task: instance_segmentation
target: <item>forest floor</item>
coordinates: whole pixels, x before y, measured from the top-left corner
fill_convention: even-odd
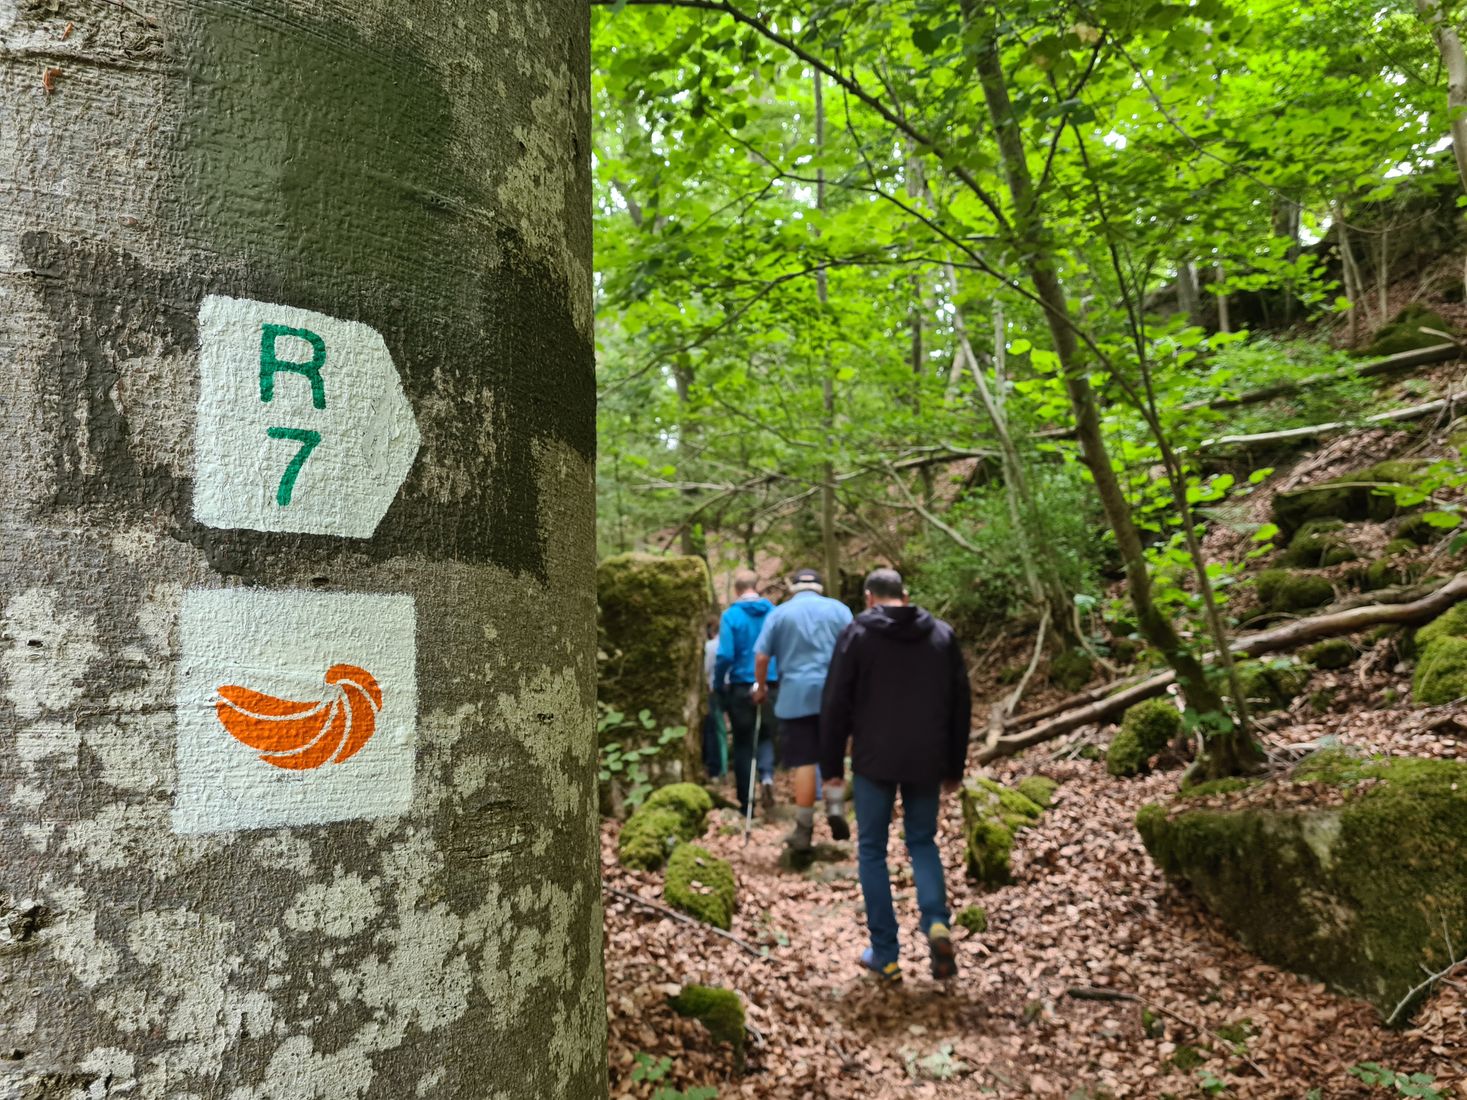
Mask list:
[[[1337,1098],[1386,1095],[1348,1073],[1362,1061],[1433,1075],[1442,1096],[1467,1098],[1467,984],[1443,985],[1406,1030],[1387,1031],[1373,1008],[1259,961],[1244,950],[1191,898],[1165,881],[1146,855],[1133,824],[1137,808],[1176,790],[1176,771],[1123,781],[1107,776],[1103,763],[1075,757],[1076,742],[1061,742],[998,765],[994,777],[1007,781],[1038,771],[1063,781],[1051,810],[1015,844],[1015,884],[980,894],[964,879],[958,800],[946,800],[941,844],[953,911],[975,903],[986,907],[990,929],[979,936],[956,930],[961,975],[945,985],[928,977],[925,944],[916,941],[916,906],[897,829],[890,852],[903,931],[905,984],[879,987],[855,963],[865,942],[861,902],[851,855],[796,874],[778,866],[784,821],[757,822],[746,848],[735,812],[716,811],[703,844],[732,863],[741,891],[732,934],[762,949],[757,958],[727,940],[608,894],[605,926],[612,1096],[645,1098],[661,1087],[717,1086],[719,1097],[907,1098],[988,1096]],[[1331,734],[1366,751],[1467,757],[1467,708],[1395,708],[1380,701],[1400,674],[1378,668],[1368,680],[1337,672],[1340,713],[1315,719],[1302,713],[1269,735],[1274,749]],[[666,1003],[684,982],[729,986],[744,997],[751,1029],[746,1068],[736,1074],[731,1049],[714,1045],[699,1023],[677,1017]],[[608,885],[660,901],[660,876],[625,871],[615,860],[616,825],[603,827],[603,870]],[[658,1086],[630,1079],[638,1052],[672,1061]],[[1143,998],[1132,1002],[1081,1001],[1066,994],[1073,987],[1098,987]],[[1143,1023],[1144,1005],[1160,1020]]]

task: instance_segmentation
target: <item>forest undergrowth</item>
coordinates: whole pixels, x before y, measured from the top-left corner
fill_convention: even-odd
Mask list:
[[[904,987],[878,988],[855,964],[865,936],[852,856],[796,874],[778,866],[784,822],[757,822],[746,848],[736,813],[720,810],[702,843],[735,868],[741,895],[732,933],[765,952],[759,959],[727,940],[608,895],[606,955],[613,1097],[650,1097],[654,1087],[630,1080],[638,1052],[671,1061],[660,1087],[717,1086],[721,1097],[800,1098],[1116,1097],[1221,1096],[1272,1098],[1348,1098],[1387,1095],[1349,1072],[1365,1062],[1431,1075],[1441,1096],[1467,1098],[1467,985],[1444,984],[1407,1030],[1387,1031],[1372,1008],[1252,957],[1184,892],[1166,882],[1144,851],[1133,824],[1138,807],[1175,791],[1175,771],[1122,781],[1076,753],[1088,742],[1084,734],[1000,764],[994,775],[1007,782],[1038,771],[1063,781],[1053,806],[1015,848],[1015,884],[980,894],[964,881],[961,821],[956,799],[946,801],[940,839],[954,912],[976,903],[987,911],[988,931],[957,934],[961,974],[946,987],[927,977],[925,945],[913,943],[917,909],[896,830],[890,850],[904,939]],[[1319,686],[1342,688],[1341,713],[1300,719],[1268,736],[1275,751],[1329,734],[1364,751],[1461,758],[1467,704],[1428,709],[1372,706],[1372,700],[1400,686],[1401,674],[1384,668],[1359,684],[1353,672],[1319,674]],[[686,982],[727,986],[744,996],[750,1027],[746,1072],[735,1074],[730,1050],[711,1043],[701,1024],[677,1017],[666,1001]],[[657,876],[626,871],[615,861],[615,825],[603,826],[603,872],[609,885],[657,900]],[[1067,993],[1082,986],[1141,997],[1136,1001],[1079,1000]]]

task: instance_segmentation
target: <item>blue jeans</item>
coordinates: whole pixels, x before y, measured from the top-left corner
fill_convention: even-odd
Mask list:
[[[858,868],[874,962],[878,967],[898,960],[898,927],[893,904],[889,871],[886,859],[889,830],[898,790],[901,794],[906,845],[910,856],[924,936],[934,923],[948,924],[949,920],[942,863],[935,839],[941,786],[886,783],[855,775],[852,783],[858,835]]]
[[[753,793],[750,789],[750,773],[757,752],[757,774],[759,782],[772,781],[774,773],[774,746],[775,722],[772,712],[772,700],[777,689],[771,685],[770,697],[761,708],[756,706],[749,694],[749,684],[733,684],[721,698],[728,715],[733,741],[732,764],[741,812],[747,813]]]

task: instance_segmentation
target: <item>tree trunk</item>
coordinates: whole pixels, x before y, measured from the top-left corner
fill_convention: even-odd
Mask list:
[[[1467,57],[1459,32],[1448,21],[1440,0],[1417,0],[1417,10],[1431,30],[1448,75],[1448,90],[1449,124],[1455,160],[1463,187],[1467,191]]]
[[[0,418],[8,444],[0,466],[0,868],[1,1094],[336,1098],[606,1096],[594,722],[594,448],[587,7],[561,0],[525,8],[454,1],[255,4],[218,1],[0,8],[0,171],[11,187],[0,207]]]
[[[1139,630],[1176,672],[1190,706],[1200,713],[1223,712],[1222,700],[1210,683],[1200,662],[1184,648],[1169,618],[1155,605],[1142,544],[1102,435],[1098,401],[1089,381],[1041,212],[1033,202],[1033,189],[1019,127],[1014,116],[1001,63],[995,29],[989,27],[975,54],[978,72],[1001,153],[1004,171],[1014,206],[1013,218],[1019,253],[1026,258],[1030,279],[1044,311],[1076,423],[1076,435],[1125,567],[1128,595],[1136,611]],[[963,13],[971,22],[976,14],[976,0],[962,0]]]
[[[827,594],[841,599],[840,549],[836,531],[837,500],[834,462],[828,459],[822,467],[821,504],[821,528],[823,569]],[[822,379],[823,425],[825,432],[827,455],[833,453],[835,446],[835,398],[832,366],[827,359]],[[825,138],[825,115],[821,75],[817,71],[813,77],[815,143],[817,150],[823,149]],[[828,305],[828,282],[826,269],[822,268],[816,273],[817,296],[823,310]],[[817,171],[816,205],[818,210],[824,211],[826,203],[825,171],[821,166]]]

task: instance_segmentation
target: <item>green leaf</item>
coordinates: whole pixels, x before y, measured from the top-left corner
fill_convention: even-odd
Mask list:
[[[1263,542],[1271,540],[1280,533],[1280,529],[1276,524],[1268,523],[1260,527],[1258,531],[1252,536],[1254,542]]]
[[[1423,513],[1422,518],[1430,525],[1437,528],[1450,529],[1458,527],[1462,523],[1461,516],[1455,513],[1443,511],[1430,511]]]

